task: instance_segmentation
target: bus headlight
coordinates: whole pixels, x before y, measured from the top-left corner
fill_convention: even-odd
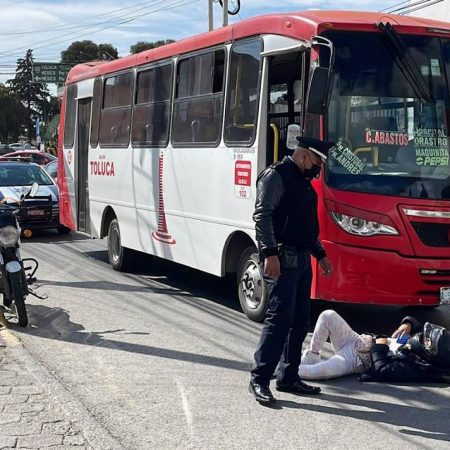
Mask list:
[[[11,225],[8,225],[0,229],[0,245],[4,246],[5,247],[9,247],[13,246],[18,242],[20,235],[20,234],[16,227]]]
[[[361,236],[388,235],[398,235],[398,231],[392,226],[391,226],[368,220],[331,211],[331,214],[336,223],[345,231],[350,234]]]

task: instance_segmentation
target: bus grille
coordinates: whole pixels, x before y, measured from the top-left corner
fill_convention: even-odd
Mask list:
[[[411,222],[412,226],[419,237],[424,244],[431,247],[450,247],[450,224],[431,223],[417,222]]]

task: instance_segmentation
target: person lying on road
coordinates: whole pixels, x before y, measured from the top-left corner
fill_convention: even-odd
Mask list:
[[[354,331],[339,314],[332,310],[326,310],[320,314],[316,324],[309,348],[304,352],[299,370],[299,377],[310,380],[330,379],[350,374],[361,373],[360,381],[401,381],[450,382],[450,333],[442,327],[427,322],[423,325],[413,317],[404,317],[398,329],[394,331],[391,338],[380,336],[376,338],[369,334],[359,334]],[[330,359],[322,360],[320,355],[325,343],[329,337],[335,353]]]

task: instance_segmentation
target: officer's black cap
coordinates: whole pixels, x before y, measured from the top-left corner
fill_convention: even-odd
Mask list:
[[[298,145],[301,147],[309,150],[315,153],[321,158],[324,163],[327,159],[329,150],[334,146],[334,143],[320,140],[313,138],[299,136],[297,137]]]

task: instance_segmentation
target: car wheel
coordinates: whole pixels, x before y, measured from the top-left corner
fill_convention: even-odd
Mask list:
[[[108,256],[109,261],[114,270],[121,271],[126,271],[130,270],[133,266],[134,261],[133,254],[133,250],[126,248],[121,245],[121,236],[120,232],[119,223],[117,219],[113,219],[110,224],[108,230],[107,240]]]
[[[237,283],[239,300],[243,311],[249,319],[258,322],[263,322],[268,306],[268,293],[258,261],[258,255],[255,247],[247,247],[243,252],[240,259],[237,272]]]

